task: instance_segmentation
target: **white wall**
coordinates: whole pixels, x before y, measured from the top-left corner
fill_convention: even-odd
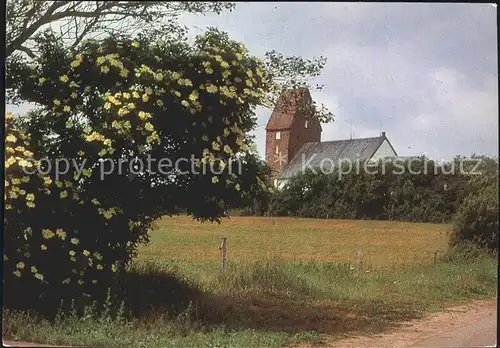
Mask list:
[[[392,157],[396,156],[396,154],[392,149],[390,145],[387,140],[384,140],[384,141],[379,148],[375,153],[372,158],[373,160],[377,160],[381,158],[388,157]]]
[[[283,180],[276,179],[275,187],[279,188],[277,189],[281,189],[290,181],[286,179],[281,179]]]

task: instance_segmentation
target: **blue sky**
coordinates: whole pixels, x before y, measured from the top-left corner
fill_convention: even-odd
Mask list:
[[[183,16],[182,21],[196,34],[208,26],[215,26],[229,33],[233,39],[244,42],[253,54],[261,56],[268,50],[275,49],[285,54],[307,57],[322,55],[329,59],[322,76],[313,82],[326,85],[323,91],[313,93],[314,99],[327,105],[336,115],[335,123],[323,125],[322,141],[350,138],[351,128],[354,137],[379,136],[381,126],[400,155],[412,155],[425,153],[436,159],[451,158],[457,154],[468,155],[476,152],[498,157],[498,88],[496,6],[489,4],[329,3],[325,2],[307,3],[238,3],[236,11],[219,15]],[[265,148],[265,126],[261,126],[255,131],[259,152],[263,156]],[[258,113],[260,125],[264,125],[270,116],[270,110],[260,109]]]
[[[491,4],[375,3],[342,3],[334,2],[292,3],[276,2],[256,3],[240,2],[234,12],[201,16],[183,15],[180,20],[190,28],[193,35],[201,32],[208,26],[214,26],[228,32],[233,39],[244,42],[254,55],[261,56],[268,50],[275,49],[285,54],[308,57],[324,55],[328,60],[322,76],[311,82],[325,85],[324,91],[312,93],[315,100],[328,106],[336,116],[335,122],[323,126],[322,141],[348,139],[352,131],[353,137],[379,136],[381,130],[385,132],[399,155],[418,155],[424,153],[436,159],[449,159],[458,154],[467,155],[474,153],[498,156],[498,88],[496,6]],[[265,145],[265,125],[272,110],[258,109],[258,127],[255,132],[259,153],[264,157]],[[28,105],[7,109],[19,112],[27,111]]]

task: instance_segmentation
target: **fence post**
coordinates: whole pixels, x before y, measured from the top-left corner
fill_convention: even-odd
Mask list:
[[[226,237],[222,237],[221,244],[219,247],[219,250],[221,250],[221,264],[222,270],[224,270],[226,266],[227,262],[227,239]]]
[[[434,255],[434,264],[438,263],[437,262],[437,255],[439,251],[440,250],[435,250]]]
[[[357,253],[357,267],[359,272],[363,271],[363,261],[364,256],[362,250],[358,250]]]

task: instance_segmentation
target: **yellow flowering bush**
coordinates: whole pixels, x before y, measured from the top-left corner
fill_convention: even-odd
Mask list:
[[[147,231],[153,221],[163,215],[185,211],[202,220],[218,220],[228,208],[262,191],[268,168],[251,153],[252,138],[246,134],[256,126],[255,107],[267,105],[278,88],[272,73],[264,62],[250,55],[244,46],[214,29],[198,37],[193,45],[180,42],[151,42],[146,38],[109,38],[102,41],[86,41],[74,49],[68,49],[60,42],[48,36],[40,45],[41,57],[29,62],[16,62],[10,69],[9,82],[19,99],[38,104],[38,108],[22,118],[10,114],[6,116],[5,206],[5,231],[4,274],[14,290],[18,281],[33,284],[33,291],[46,288],[40,285],[90,292],[113,279],[112,275],[121,271],[135,255],[138,244],[148,241]],[[169,166],[162,169],[161,160],[168,160]]]

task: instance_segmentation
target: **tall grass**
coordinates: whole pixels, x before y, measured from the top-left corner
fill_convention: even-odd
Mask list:
[[[66,307],[52,320],[43,319],[40,315],[12,310],[4,311],[4,335],[13,338],[40,340],[48,343],[101,344],[110,346],[169,347],[192,346],[221,347],[278,346],[305,339],[320,343],[322,334],[338,335],[357,332],[376,332],[387,329],[401,321],[419,317],[425,312],[469,299],[495,296],[497,287],[497,266],[495,257],[476,249],[456,248],[441,256],[437,263],[419,263],[397,268],[359,271],[349,263],[310,261],[290,261],[277,258],[270,258],[256,262],[232,262],[223,272],[213,263],[203,266],[173,261],[169,264],[157,265],[146,262],[138,262],[129,270],[115,289],[111,289],[106,299],[86,306],[80,311]]]

